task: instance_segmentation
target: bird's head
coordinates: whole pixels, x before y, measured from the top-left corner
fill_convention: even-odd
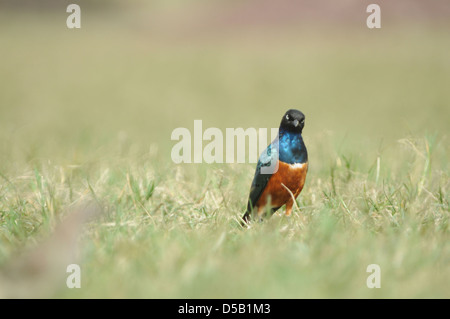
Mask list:
[[[286,131],[296,133],[302,133],[305,123],[305,115],[301,112],[295,109],[291,109],[286,112],[281,121],[280,126],[280,131]]]

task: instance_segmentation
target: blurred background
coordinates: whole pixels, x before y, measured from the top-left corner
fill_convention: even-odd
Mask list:
[[[81,29],[66,28],[68,0],[0,0],[0,266],[8,263],[21,248],[33,246],[54,229],[64,211],[88,197],[104,200],[109,209],[106,220],[88,229],[83,248],[85,276],[91,290],[63,292],[63,296],[154,297],[336,297],[449,296],[444,278],[448,278],[448,174],[450,102],[450,0],[340,0],[231,0],[73,1],[81,6]],[[272,218],[273,222],[245,233],[236,227],[235,219],[244,209],[255,165],[174,165],[170,158],[172,131],[179,126],[193,130],[194,119],[203,119],[203,128],[276,128],[288,108],[297,108],[306,115],[305,139],[310,161],[307,185],[298,202],[311,224]],[[365,266],[376,258],[390,268],[385,282],[392,285],[383,291],[367,290]],[[381,7],[381,29],[368,29],[366,7],[373,2]],[[66,229],[78,229],[79,224],[64,226],[50,242],[76,244],[76,231],[64,241]],[[20,273],[26,291],[31,282]]]

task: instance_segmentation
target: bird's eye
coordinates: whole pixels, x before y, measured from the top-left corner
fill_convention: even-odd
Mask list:
[[[300,122],[303,124],[305,120],[306,119],[302,119]]]
[[[286,119],[289,121],[290,120],[290,116],[288,115],[286,115]]]

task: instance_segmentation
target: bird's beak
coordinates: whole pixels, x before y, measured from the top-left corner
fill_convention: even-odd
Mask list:
[[[298,120],[294,120],[293,124],[294,124],[295,127],[297,127],[299,123],[299,121]]]

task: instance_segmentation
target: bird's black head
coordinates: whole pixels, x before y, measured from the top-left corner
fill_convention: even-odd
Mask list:
[[[305,123],[305,115],[301,112],[295,109],[291,109],[286,112],[281,121],[280,126],[280,130],[291,132],[302,133]]]

